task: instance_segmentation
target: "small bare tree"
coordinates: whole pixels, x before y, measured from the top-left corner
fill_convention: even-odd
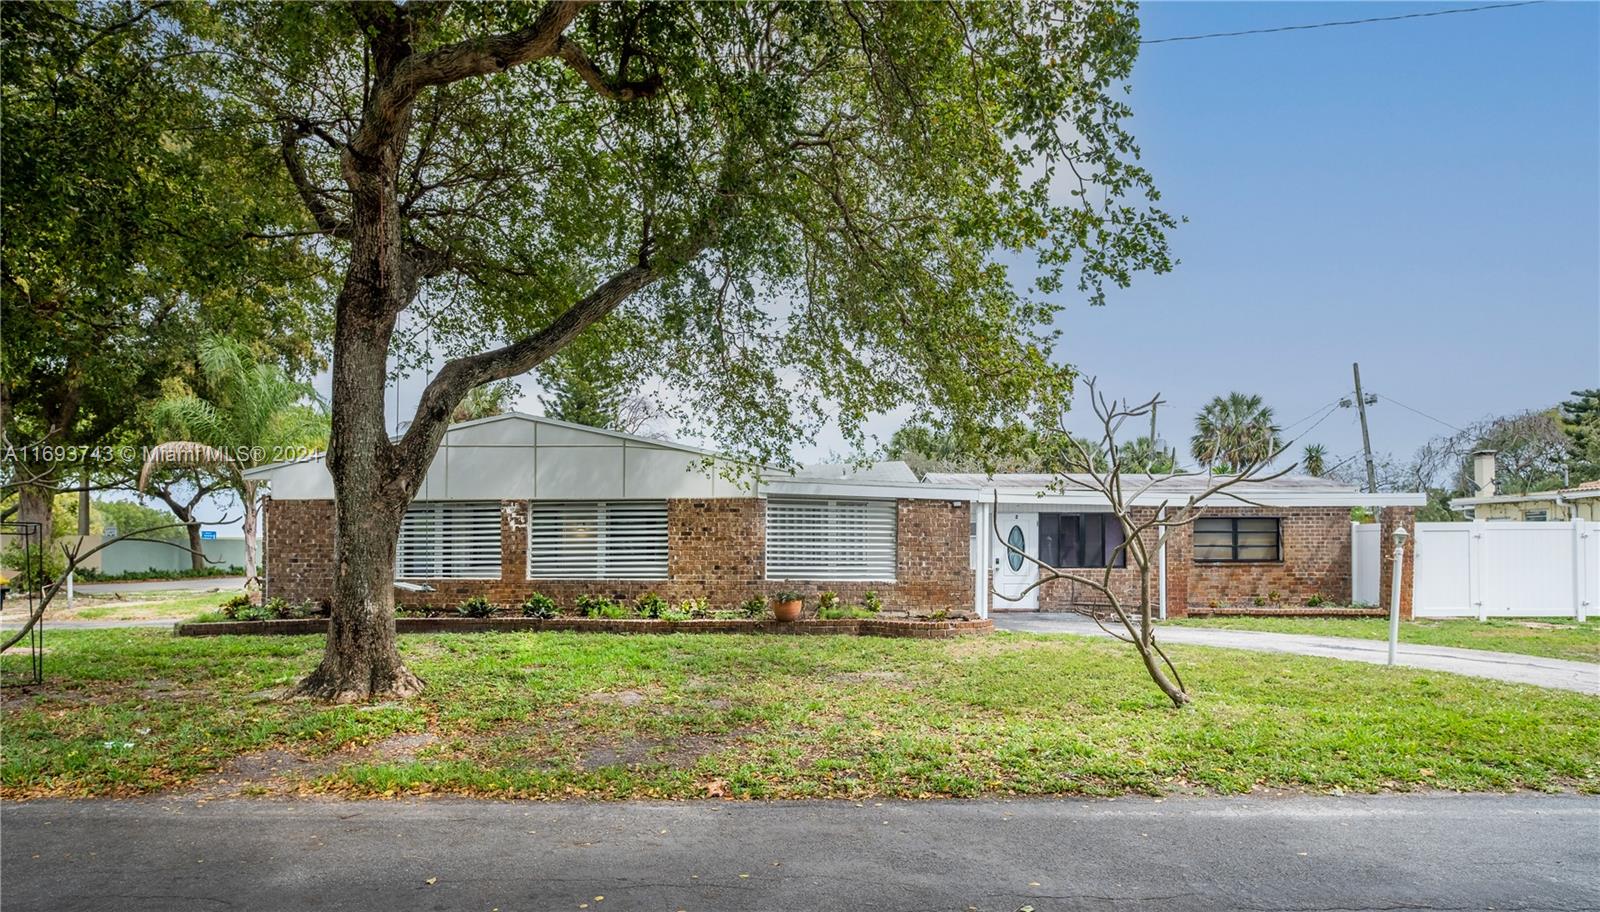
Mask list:
[[[1014,596],[1000,596],[1014,602],[1054,579],[1074,582],[1094,590],[1103,597],[1121,630],[1106,626],[1100,616],[1086,612],[1108,634],[1135,647],[1151,679],[1178,708],[1192,701],[1180,673],[1156,640],[1152,580],[1153,566],[1173,531],[1190,525],[1201,516],[1208,502],[1222,500],[1254,506],[1238,489],[1287,475],[1296,464],[1266,475],[1265,468],[1294,441],[1266,450],[1268,457],[1236,468],[1238,473],[1224,476],[1178,469],[1165,475],[1123,474],[1124,454],[1116,439],[1124,421],[1145,418],[1162,402],[1159,395],[1138,404],[1109,399],[1097,392],[1093,378],[1087,381],[1089,397],[1104,434],[1098,441],[1081,439],[1059,427],[1062,463],[1084,471],[1073,473],[1058,470],[1053,486],[1056,491],[1090,490],[1104,498],[1122,530],[1123,542],[1106,555],[1106,567],[1078,570],[1054,567],[1011,546],[999,533],[998,510],[991,511],[996,538],[1005,544],[1007,552],[1039,567],[1039,579]],[[1123,554],[1138,577],[1137,597],[1129,601],[1113,582],[1113,573]],[[1175,480],[1187,477],[1203,478],[1200,487],[1182,495]],[[1160,499],[1152,503],[1146,495],[1153,494]]]

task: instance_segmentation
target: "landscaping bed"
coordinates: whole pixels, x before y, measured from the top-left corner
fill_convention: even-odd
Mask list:
[[[431,617],[396,617],[397,633],[461,633],[558,631],[627,634],[714,633],[775,634],[826,634],[918,638],[942,638],[989,634],[995,629],[989,620],[847,619],[828,620],[812,619],[784,622],[768,619],[720,619],[716,618],[677,620],[638,618],[617,619],[565,617],[547,619],[511,616],[478,618],[440,615]],[[300,635],[325,633],[329,621],[323,618],[298,618],[281,620],[188,622],[175,625],[174,632],[179,636],[264,635]]]

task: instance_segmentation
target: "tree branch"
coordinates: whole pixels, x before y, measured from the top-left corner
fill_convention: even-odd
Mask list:
[[[298,144],[301,138],[312,133],[310,125],[303,121],[296,124],[285,122],[282,126],[280,136],[280,150],[287,172],[321,233],[340,238],[349,238],[351,234],[350,225],[336,216],[325,192],[310,179],[299,153]]]
[[[643,80],[625,81],[620,77],[611,80],[602,72],[577,43],[562,35],[557,42],[559,59],[582,78],[585,83],[602,96],[615,101],[624,102],[655,96],[662,88],[664,84],[659,72]]]

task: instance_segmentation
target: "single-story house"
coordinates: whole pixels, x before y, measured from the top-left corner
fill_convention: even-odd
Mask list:
[[[1101,566],[1119,534],[1104,505],[1088,492],[1052,492],[1050,476],[916,475],[901,462],[867,467],[823,466],[792,473],[751,467],[694,447],[514,413],[452,425],[405,519],[397,549],[396,581],[423,585],[397,590],[397,604],[451,606],[474,594],[508,605],[538,591],[569,605],[583,593],[627,599],[654,592],[672,600],[703,597],[718,608],[788,588],[814,596],[829,589],[852,602],[875,590],[888,613],[987,616],[991,610],[1048,610],[1095,604],[1094,595],[1056,581],[1023,595],[1036,567],[1011,555],[1001,540],[1058,566]],[[1217,505],[1194,528],[1174,532],[1161,562],[1160,587],[1165,613],[1182,616],[1190,605],[1241,604],[1270,596],[1289,606],[1313,597],[1348,603],[1352,576],[1350,506],[1381,505],[1386,528],[1409,524],[1422,495],[1369,495],[1319,479],[1289,478],[1251,485],[1247,496],[1259,506]],[[266,594],[294,601],[327,599],[332,591],[334,521],[331,477],[320,458],[260,467],[246,474],[270,484],[264,513]],[[1196,479],[1174,478],[1161,482],[1135,506],[1152,511],[1164,496],[1181,503]],[[1119,585],[1131,584],[1134,571],[1118,570]]]
[[[1484,450],[1473,454],[1474,495],[1450,500],[1451,509],[1465,514],[1469,519],[1484,521],[1567,521],[1575,519],[1600,522],[1600,480],[1585,482],[1575,486],[1548,491],[1524,494],[1499,494],[1496,483],[1496,452]]]

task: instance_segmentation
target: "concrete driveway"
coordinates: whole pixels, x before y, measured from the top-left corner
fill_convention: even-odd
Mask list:
[[[1600,908],[1600,801],[1590,796],[1518,795],[883,802],[474,802],[455,799],[387,802],[289,801],[43,801],[1,806],[0,880],[7,910],[166,912],[223,909],[298,910],[740,910],[980,910],[986,912],[1147,909],[1175,912],[1223,910],[1512,909],[1572,910]]]
[[[1400,643],[1397,652],[1397,665],[1600,695],[1600,664],[1595,664],[1492,651]],[[1387,641],[1266,632],[1169,626],[1160,628],[1157,635],[1162,643],[1184,644],[1312,656],[1380,664],[1387,664]],[[997,629],[1038,633],[1107,636],[1098,625],[1081,615],[1066,613],[996,613],[992,616]]]

